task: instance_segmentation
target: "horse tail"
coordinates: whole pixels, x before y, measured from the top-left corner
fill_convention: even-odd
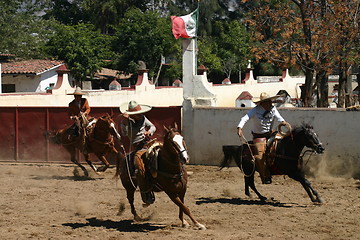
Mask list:
[[[230,164],[232,160],[235,160],[236,162],[236,157],[238,153],[240,146],[236,145],[224,145],[223,147],[223,151],[224,155],[223,159],[220,165],[220,170],[224,168],[225,167],[229,167]]]
[[[51,143],[56,144],[61,144],[61,137],[59,133],[60,132],[54,132],[56,133],[51,132],[47,132],[46,131],[45,136]]]

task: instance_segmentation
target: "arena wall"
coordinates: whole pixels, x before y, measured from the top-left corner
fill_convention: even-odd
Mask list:
[[[360,154],[358,140],[360,129],[359,121],[360,119],[360,112],[346,111],[343,109],[325,109],[313,108],[309,109],[299,108],[280,108],[279,110],[283,117],[293,126],[299,125],[303,123],[307,123],[313,126],[324,146],[326,150],[324,154],[311,156],[309,160],[308,166],[317,171],[322,171],[328,174],[352,177],[360,177]],[[241,143],[239,138],[236,133],[236,129],[241,117],[246,114],[249,108],[229,108],[207,107],[195,107],[190,111],[186,111],[189,115],[183,123],[183,129],[185,138],[189,147],[191,164],[218,165],[223,158],[222,149],[222,145],[238,145]],[[251,140],[251,121],[244,126],[244,131],[246,139]],[[307,162],[307,155],[303,159]]]
[[[50,142],[47,137],[47,134],[53,134],[58,130],[69,126],[73,123],[68,116],[66,107],[0,107],[0,161],[11,162],[43,162],[70,163],[70,156],[61,145],[57,145]],[[152,120],[158,131],[152,137],[161,140],[163,136],[163,126],[172,126],[176,123],[181,127],[181,107],[155,107],[145,115]],[[106,114],[111,115],[115,122],[117,129],[120,129],[121,118],[119,109],[114,107],[92,107],[90,115],[94,117],[100,117]],[[117,148],[121,151],[120,144],[124,144],[126,150],[128,150],[129,143],[126,138],[122,138],[121,142],[116,143]],[[96,160],[96,156],[92,156],[92,160]]]

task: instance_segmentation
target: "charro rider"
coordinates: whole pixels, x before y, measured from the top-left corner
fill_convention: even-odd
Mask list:
[[[252,136],[253,134],[253,140],[256,150],[254,153],[255,163],[259,172],[261,180],[263,184],[271,184],[271,177],[269,169],[267,168],[264,153],[266,149],[266,142],[272,135],[273,131],[272,129],[275,119],[280,122],[280,126],[285,126],[288,124],[280,114],[276,108],[272,103],[272,101],[280,96],[275,96],[271,97],[266,93],[264,92],[260,94],[260,101],[255,102],[256,106],[247,112],[249,113],[242,117],[237,127],[237,133],[239,137],[243,137],[242,129],[248,120],[252,119],[253,123]]]
[[[139,104],[135,101],[130,101],[129,103],[125,103],[120,106],[120,110],[122,115],[125,119],[121,122],[121,127],[122,135],[126,136],[130,139],[131,149],[132,155],[131,153],[130,158],[136,162],[134,162],[135,168],[135,172],[138,183],[140,190],[142,199],[145,204],[152,204],[154,201],[154,197],[152,192],[150,191],[145,178],[145,166],[140,157],[134,158],[135,154],[142,154],[145,152],[143,149],[145,145],[150,139],[149,137],[153,135],[156,130],[155,126],[144,114],[152,109],[152,107],[147,105]]]
[[[69,118],[76,121],[80,119],[82,120],[80,121],[85,121],[85,123],[81,123],[88,125],[85,127],[90,126],[96,122],[96,120],[92,118],[90,122],[89,123],[88,119],[90,111],[91,110],[87,99],[83,97],[81,97],[85,94],[83,93],[80,87],[76,87],[75,91],[67,95],[74,95],[74,100],[71,101],[68,106],[68,112]],[[83,152],[86,153],[87,152],[85,135],[86,133],[85,129],[80,129],[78,128],[84,127],[80,124],[75,122],[71,127],[72,131],[72,136],[74,137],[78,137],[80,132],[83,130],[84,134],[80,134],[83,139],[82,140],[83,144],[82,149],[83,147]]]

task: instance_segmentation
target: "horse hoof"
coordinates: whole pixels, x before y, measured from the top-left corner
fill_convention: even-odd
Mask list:
[[[182,225],[182,228],[186,228],[186,229],[190,227],[190,224],[188,222],[184,221]]]
[[[259,199],[263,202],[264,202],[268,199],[266,197],[262,197]]]
[[[146,208],[150,206],[152,204],[148,203],[143,203],[142,206],[144,208]]]
[[[199,231],[200,230],[206,230],[206,228],[203,224],[197,223],[196,225]]]
[[[320,198],[318,198],[313,201],[315,204],[322,204],[325,202]]]
[[[106,172],[104,171],[108,168],[106,167],[99,167],[97,170],[97,172]]]

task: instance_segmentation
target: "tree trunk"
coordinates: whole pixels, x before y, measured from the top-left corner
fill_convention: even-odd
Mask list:
[[[304,92],[301,93],[301,98],[304,104],[304,107],[314,107],[312,106],[313,94],[313,87],[314,83],[313,76],[314,75],[313,70],[308,69],[306,70],[305,71],[305,81]]]
[[[352,96],[352,84],[351,69],[351,65],[346,72],[345,70],[346,76],[345,74],[346,79],[345,92],[345,107],[349,107],[353,105]]]
[[[328,96],[328,76],[326,72],[326,71],[321,69],[318,73],[316,77],[319,88],[318,87],[319,97],[317,106],[320,107],[329,107]]]
[[[344,108],[345,106],[345,94],[346,82],[347,80],[345,71],[340,67],[339,75],[339,79],[338,96],[338,103],[337,107],[340,108]]]

